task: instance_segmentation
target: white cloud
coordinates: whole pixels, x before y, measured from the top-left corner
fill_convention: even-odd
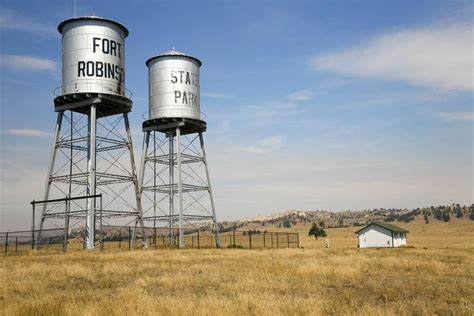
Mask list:
[[[296,102],[301,101],[308,101],[312,99],[316,94],[315,92],[310,89],[303,89],[305,90],[300,90],[292,93],[287,96],[287,98],[288,100]]]
[[[233,96],[229,94],[213,92],[205,92],[201,93],[201,96],[212,98],[223,99],[228,99],[233,98]]]
[[[3,131],[3,134],[13,136],[35,137],[51,137],[52,133],[36,129],[7,129]]]
[[[20,70],[46,71],[56,71],[57,67],[57,63],[54,61],[49,59],[36,57],[32,56],[10,55],[2,54],[0,57],[0,66]]]
[[[466,111],[467,112],[440,112],[436,113],[437,117],[444,121],[453,122],[465,122],[474,121],[474,112],[470,112]]]
[[[412,84],[449,90],[474,90],[472,75],[473,68],[472,57],[472,21],[461,23],[403,30],[375,37],[366,44],[343,51],[314,57],[311,61],[311,65],[314,69],[328,71],[343,75],[349,75],[370,78],[405,81]]]
[[[296,116],[300,118],[304,111],[305,110],[299,107],[293,102],[265,102],[267,103],[245,105],[241,107],[243,117],[247,120],[256,120],[260,122],[270,121],[275,123],[279,121],[288,119],[289,117]]]
[[[242,148],[244,152],[253,153],[266,153],[274,151],[281,147],[285,140],[286,140],[286,136],[279,135],[275,135],[270,137],[261,139],[257,141],[255,146],[250,146]]]
[[[58,37],[59,33],[53,25],[49,25],[44,23],[33,20],[28,17],[22,16],[14,11],[2,8],[0,15],[0,28],[3,30],[9,30],[20,31],[34,34],[44,36],[51,36]]]

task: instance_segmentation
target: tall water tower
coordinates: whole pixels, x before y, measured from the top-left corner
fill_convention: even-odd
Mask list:
[[[128,35],[128,30],[122,25],[114,21],[94,16],[71,18],[60,23],[57,30],[62,34],[62,86],[55,91],[54,107],[57,117],[54,139],[45,187],[44,201],[56,198],[88,196],[102,194],[103,198],[100,206],[95,198],[86,198],[82,205],[80,200],[72,200],[68,210],[53,202],[44,204],[36,244],[42,244],[42,232],[45,228],[57,226],[63,222],[67,231],[85,226],[84,238],[87,249],[94,249],[98,239],[96,235],[96,224],[111,224],[114,218],[124,218],[113,222],[123,224],[133,223],[143,225],[140,197],[132,144],[128,115],[132,108],[131,94],[125,88],[125,39]]]
[[[199,72],[202,61],[174,49],[149,59],[146,63],[149,75],[149,108],[148,119],[143,122],[144,137],[140,175],[140,189],[142,197],[144,220],[153,222],[154,228],[162,228],[169,238],[169,245],[175,245],[177,236],[179,248],[185,247],[185,233],[194,233],[204,229],[213,229],[215,238],[211,237],[211,242],[220,247],[219,233],[208,169],[208,164],[204,147],[203,133],[206,129],[206,123],[201,116],[200,105]]]

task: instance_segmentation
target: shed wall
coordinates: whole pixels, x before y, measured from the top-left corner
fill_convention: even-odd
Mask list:
[[[377,247],[392,247],[392,236],[390,231],[384,228],[377,226],[373,225],[366,228],[359,233],[359,244],[360,248]]]
[[[360,232],[358,236],[360,248],[381,247],[398,247],[406,245],[406,233],[393,233],[393,242],[392,239],[392,231],[376,225],[371,225]]]
[[[406,233],[394,233],[394,247],[406,246]]]

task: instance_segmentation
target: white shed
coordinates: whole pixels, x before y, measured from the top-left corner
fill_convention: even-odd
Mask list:
[[[359,248],[382,247],[398,247],[407,245],[406,239],[406,235],[409,231],[391,224],[385,223],[372,223],[355,232],[358,236]]]

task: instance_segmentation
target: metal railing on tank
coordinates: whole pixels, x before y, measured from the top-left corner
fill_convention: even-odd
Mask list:
[[[123,87],[123,85],[111,84],[105,84],[102,82],[94,83],[96,82],[89,82],[85,83],[77,83],[59,86],[54,89],[53,93],[56,98],[63,95],[79,93],[100,93],[107,94],[120,95],[128,98],[129,99],[133,99],[133,93],[129,90]]]
[[[149,112],[144,112],[142,116],[143,120],[145,121],[150,119],[149,116]],[[200,119],[203,121],[205,121],[207,117],[207,114],[204,112],[200,112]]]

